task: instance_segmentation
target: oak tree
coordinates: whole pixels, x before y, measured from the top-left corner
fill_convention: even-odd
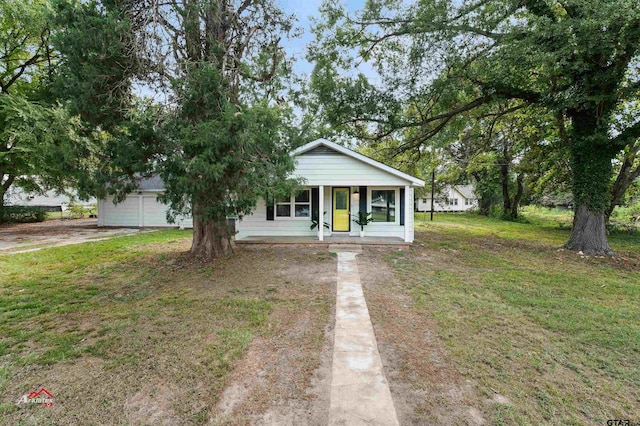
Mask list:
[[[570,156],[575,213],[572,230],[566,248],[591,254],[612,254],[606,237],[605,210],[609,203],[612,159],[640,135],[640,123],[636,121],[613,133],[612,124],[619,104],[638,98],[640,82],[633,70],[640,59],[640,4],[632,0],[562,0],[558,1],[520,0],[425,1],[409,4],[394,0],[367,2],[365,9],[354,15],[328,2],[323,7],[323,19],[316,28],[319,44],[309,56],[316,61],[315,86],[330,116],[342,124],[351,123],[354,129],[366,128],[362,123],[375,123],[380,137],[412,127],[420,129],[416,137],[405,141],[405,149],[421,149],[457,115],[484,105],[511,100],[537,106],[565,123],[562,134]],[[374,85],[362,75],[340,77],[340,71],[364,62],[370,63],[379,75]]]

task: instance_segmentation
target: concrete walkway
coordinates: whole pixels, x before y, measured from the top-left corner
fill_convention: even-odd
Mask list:
[[[382,365],[366,302],[363,293],[355,256],[361,252],[361,246],[331,245],[328,250],[338,253],[337,293],[336,316],[329,418],[329,425],[398,425],[396,413],[387,381],[384,376]]]

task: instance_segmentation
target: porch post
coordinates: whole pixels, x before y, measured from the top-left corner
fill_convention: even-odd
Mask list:
[[[324,186],[320,184],[319,188],[319,192],[318,215],[318,238],[320,242],[324,240],[324,211]]]
[[[413,214],[413,198],[410,186],[405,186],[404,192],[405,196],[403,201],[405,202],[404,209],[404,242],[410,242],[410,235],[409,231],[411,216],[409,216]]]

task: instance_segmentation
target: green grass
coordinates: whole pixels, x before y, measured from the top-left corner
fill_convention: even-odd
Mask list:
[[[491,414],[493,424],[604,424],[607,419],[618,418],[640,421],[640,235],[614,234],[609,236],[611,246],[619,255],[614,258],[592,258],[559,249],[568,237],[569,229],[558,222],[567,220],[567,214],[534,211],[525,216],[526,223],[500,221],[469,214],[437,214],[434,222],[424,221],[421,213],[416,215],[416,247],[411,251],[415,256],[403,256],[395,252],[390,260],[407,291],[417,302],[424,315],[433,316],[437,321],[439,334],[448,348],[454,367],[467,378],[476,382],[488,399],[495,391],[508,397],[512,404],[494,404]]]
[[[189,243],[190,231],[166,230],[102,241],[47,249],[35,252],[0,256],[0,393],[6,396],[0,401],[0,413],[16,422],[27,414],[42,415],[40,407],[17,407],[14,400],[35,386],[59,386],[55,391],[75,395],[69,384],[63,386],[64,379],[48,377],[48,371],[78,368],[79,358],[94,357],[102,359],[106,382],[117,376],[124,382],[157,363],[169,369],[173,362],[180,366],[180,373],[167,373],[168,378],[187,391],[194,375],[204,378],[213,397],[221,390],[234,362],[257,334],[262,333],[273,306],[272,301],[260,300],[260,295],[226,294],[227,286],[243,285],[243,281],[230,279],[207,288],[202,284],[212,281],[212,272],[218,268],[205,265],[180,264],[180,255],[174,246]],[[103,393],[117,392],[119,384]],[[141,385],[134,380],[129,389]],[[35,377],[28,374],[39,371]]]
[[[437,225],[438,232],[475,237],[497,237],[501,239],[543,243],[560,247],[568,240],[572,221],[572,212],[552,209],[531,207],[524,208],[519,221],[505,221],[500,219],[483,216],[472,213],[436,213],[434,222],[429,222],[429,213],[415,213],[416,225],[421,224],[427,230],[431,224]],[[631,234],[627,232],[614,232],[609,233],[608,238],[611,246],[614,250],[638,252],[639,248],[640,234]]]

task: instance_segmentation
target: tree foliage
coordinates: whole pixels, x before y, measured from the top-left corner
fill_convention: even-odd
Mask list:
[[[138,2],[130,0],[94,0],[89,2],[58,0],[57,13],[61,30],[55,40],[61,52],[63,65],[58,75],[61,84],[73,83],[75,89],[65,92],[69,107],[81,116],[93,141],[91,186],[98,195],[113,193],[117,202],[134,189],[141,178],[157,172],[163,179],[167,189],[161,199],[171,205],[169,220],[180,214],[192,213],[194,222],[193,254],[209,258],[231,253],[227,217],[248,214],[258,198],[270,190],[285,190],[287,173],[292,170],[288,139],[294,134],[287,127],[292,112],[279,101],[291,67],[281,48],[281,40],[293,33],[292,18],[283,14],[272,0],[221,1],[217,0],[188,0],[164,2]],[[136,101],[134,91],[155,94],[154,100]]]
[[[572,173],[571,183],[576,209],[573,230],[566,247],[588,253],[610,253],[604,226],[604,211],[610,200],[610,181],[613,158],[640,136],[640,124],[637,120],[613,135],[612,126],[618,105],[637,98],[640,84],[632,68],[637,65],[640,43],[640,4],[631,0],[602,1],[590,0],[545,1],[537,0],[510,1],[506,0],[428,1],[409,4],[394,0],[367,2],[365,9],[354,15],[347,14],[342,7],[326,2],[323,8],[323,20],[316,28],[320,46],[309,54],[316,62],[314,87],[329,116],[356,135],[369,140],[396,134],[402,141],[404,150],[422,149],[458,116],[483,106],[509,101],[534,106],[557,118],[559,133],[568,149]],[[363,75],[340,77],[340,69],[356,65],[360,61],[369,61],[379,74],[377,85],[371,84]],[[411,138],[402,138],[407,128],[418,129]]]
[[[72,153],[76,147],[85,142],[74,130],[78,123],[63,108],[47,98],[51,73],[57,61],[49,43],[50,29],[50,6],[48,1],[31,0],[26,1],[0,1],[0,210],[3,206],[5,194],[13,187],[19,187],[27,191],[41,192],[47,189],[65,190],[72,180],[65,166],[74,161]]]

